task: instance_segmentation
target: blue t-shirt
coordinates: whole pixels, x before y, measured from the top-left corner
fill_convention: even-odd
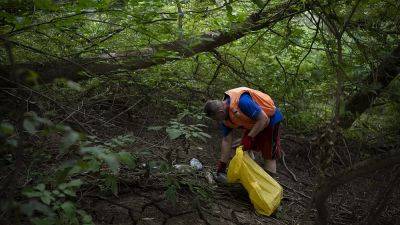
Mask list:
[[[249,93],[243,93],[240,97],[238,106],[241,112],[242,112],[248,117],[254,120],[256,120],[258,116],[261,111],[261,107],[255,102],[254,102]],[[270,121],[269,126],[272,126],[279,122],[283,120],[283,116],[279,109],[277,107],[274,116],[270,117]],[[220,128],[224,137],[228,135],[232,130],[232,128],[230,128],[221,123]],[[226,99],[228,106],[230,103],[230,99],[227,95]]]

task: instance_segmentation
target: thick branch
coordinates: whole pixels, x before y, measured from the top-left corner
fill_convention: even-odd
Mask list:
[[[317,220],[318,224],[326,224],[329,216],[328,212],[325,205],[325,201],[333,191],[340,186],[358,177],[361,177],[372,173],[378,170],[392,167],[397,164],[400,164],[400,150],[394,150],[389,152],[373,157],[356,164],[352,167],[328,179],[319,187],[314,196],[314,201],[316,205],[318,212],[318,216]]]
[[[340,116],[339,121],[339,125],[344,128],[349,128],[353,123],[357,117],[370,107],[370,106],[379,95],[390,83],[396,76],[400,74],[400,42],[397,47],[386,57],[382,61],[378,67],[364,80],[365,88],[359,91],[349,98],[348,99],[345,104],[346,114]]]

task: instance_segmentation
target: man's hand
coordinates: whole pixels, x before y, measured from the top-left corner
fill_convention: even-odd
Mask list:
[[[217,164],[217,170],[216,172],[217,174],[222,173],[226,173],[226,168],[227,164],[226,163],[219,160]]]
[[[247,135],[246,136],[242,138],[241,144],[243,145],[243,150],[245,151],[252,150],[254,146],[254,138],[250,137],[252,136]]]

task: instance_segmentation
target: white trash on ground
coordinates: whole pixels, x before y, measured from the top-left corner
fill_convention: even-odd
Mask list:
[[[194,158],[193,157],[190,161],[190,166],[194,167],[196,170],[201,170],[203,169],[203,165],[202,164],[198,159]]]

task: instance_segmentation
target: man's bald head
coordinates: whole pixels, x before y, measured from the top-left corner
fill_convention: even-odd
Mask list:
[[[224,105],[223,101],[219,100],[209,100],[205,103],[204,108],[204,112],[206,115],[206,116],[211,118],[216,119],[220,118],[220,114],[222,113],[225,114],[224,109]]]

